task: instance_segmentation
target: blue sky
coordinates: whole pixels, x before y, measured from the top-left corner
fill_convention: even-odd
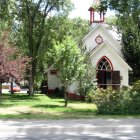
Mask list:
[[[88,21],[89,17],[89,11],[88,10],[89,8],[92,4],[94,0],[70,0],[74,3],[75,7],[75,10],[72,11],[70,15],[71,18],[77,17],[81,17],[83,19],[87,19]],[[114,14],[114,12],[108,11],[106,14],[106,16],[110,16],[110,15]]]

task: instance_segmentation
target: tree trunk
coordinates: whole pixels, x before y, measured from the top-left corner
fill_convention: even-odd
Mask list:
[[[42,2],[42,0],[41,0],[37,3],[35,11],[33,13],[31,12],[32,10],[28,1],[27,0],[25,1],[26,3],[26,10],[28,18],[27,23],[28,21],[28,28],[29,28],[27,32],[28,32],[28,41],[29,53],[30,53],[29,55],[32,60],[31,64],[32,68],[29,71],[29,96],[33,96],[34,94],[34,82],[36,71],[37,61],[37,57],[39,49],[44,33],[45,21],[47,20],[45,20],[48,13],[49,12],[50,12],[53,7],[53,6],[50,7],[48,11],[47,12],[48,5],[47,3],[44,10],[43,10],[45,14],[44,15],[41,22],[42,23],[41,28],[41,30],[39,30],[39,34],[37,43],[35,46],[34,42],[37,42],[34,39],[34,30],[36,26],[35,24],[36,24],[35,20],[37,16],[37,13],[39,9]]]
[[[29,71],[29,96],[33,96],[34,94],[34,78],[36,74],[36,73],[37,59],[33,60],[35,61],[32,61],[31,65],[32,65],[31,69]]]
[[[13,81],[12,81],[10,86],[10,90],[11,94],[15,93],[13,91]]]
[[[0,81],[0,103],[2,100],[2,83]]]
[[[67,107],[68,101],[68,92],[65,91],[65,107]]]
[[[68,92],[66,91],[68,86],[68,84],[65,84],[64,89],[64,95],[65,105],[63,106],[67,107],[68,101]]]
[[[32,67],[29,71],[29,96],[33,96],[34,94],[34,76],[32,71]]]

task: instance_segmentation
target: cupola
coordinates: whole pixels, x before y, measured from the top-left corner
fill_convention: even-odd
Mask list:
[[[93,3],[89,9],[90,13],[90,24],[95,23],[100,23],[104,22],[105,11],[107,10],[107,6],[103,1],[103,3],[99,0],[94,0]]]

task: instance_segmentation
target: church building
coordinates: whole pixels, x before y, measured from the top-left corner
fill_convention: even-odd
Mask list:
[[[104,89],[108,88],[117,89],[123,86],[129,86],[129,71],[132,71],[132,69],[125,61],[123,57],[122,51],[122,47],[119,41],[116,39],[114,37],[106,27],[106,25],[104,22],[104,16],[105,16],[104,12],[98,12],[92,7],[89,8],[90,18],[90,22],[89,31],[87,35],[82,39],[84,47],[85,45],[88,52],[90,52],[90,56],[93,67],[96,69],[96,73],[97,83],[100,88],[104,88]],[[48,91],[52,92],[55,88],[59,88],[60,82],[57,76],[57,71],[53,70],[53,68],[50,68],[48,72]],[[77,86],[78,86],[77,82],[74,82],[69,88],[69,96],[76,95],[77,93]],[[99,2],[99,0],[94,0],[95,4]]]

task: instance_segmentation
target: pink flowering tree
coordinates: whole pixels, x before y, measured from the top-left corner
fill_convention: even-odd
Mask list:
[[[23,57],[19,52],[16,47],[13,47],[4,45],[4,43],[0,43],[0,96],[2,93],[2,83],[5,82],[9,82],[13,83],[13,79],[14,80],[18,82],[24,78],[24,75],[26,71],[26,69],[28,65],[28,62],[31,60],[27,57]]]

